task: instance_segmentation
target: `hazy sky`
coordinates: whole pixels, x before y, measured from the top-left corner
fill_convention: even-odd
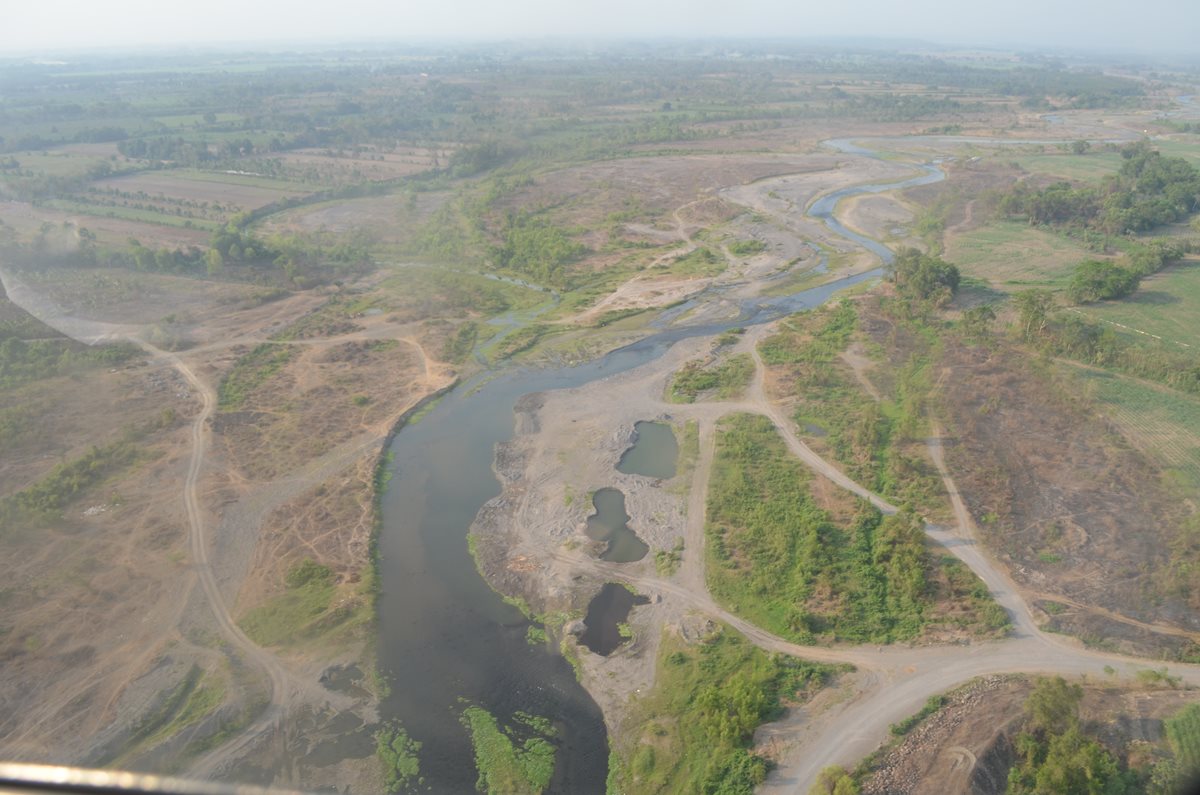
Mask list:
[[[971,43],[1027,43],[1124,50],[1190,52],[1200,41],[1200,0],[830,0],[473,0],[338,0],[334,3],[298,0],[7,0],[0,33],[0,54],[19,54],[68,48],[155,44],[436,38],[504,38],[553,35],[586,36],[899,36]]]

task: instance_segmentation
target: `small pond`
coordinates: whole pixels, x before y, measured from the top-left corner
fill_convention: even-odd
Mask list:
[[[634,562],[643,559],[650,549],[627,524],[630,518],[625,511],[625,499],[622,492],[613,488],[605,488],[597,491],[593,497],[593,504],[597,512],[588,518],[586,532],[589,538],[596,541],[607,542],[608,546],[600,556],[602,560],[620,563]]]
[[[649,604],[648,597],[633,594],[625,586],[615,583],[606,583],[601,590],[590,602],[584,622],[585,630],[579,637],[579,642],[593,652],[606,657],[628,639],[621,636],[620,625],[626,622],[633,606]]]
[[[675,476],[678,453],[678,444],[670,424],[658,422],[641,421],[635,424],[635,442],[622,456],[617,466],[618,471],[627,474],[636,474],[654,478],[667,479]]]

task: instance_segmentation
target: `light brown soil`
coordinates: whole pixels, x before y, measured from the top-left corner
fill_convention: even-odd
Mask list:
[[[323,231],[338,234],[361,232],[379,243],[397,245],[406,243],[420,227],[448,198],[448,193],[423,192],[414,195],[414,200],[402,195],[390,195],[328,202],[290,210],[271,216],[260,224],[260,228],[267,233],[290,232],[310,233]]]
[[[886,242],[890,247],[919,247],[921,242],[912,233],[911,226],[914,219],[914,212],[911,206],[906,206],[900,198],[884,195],[863,195],[849,198],[838,204],[836,212],[838,219],[850,229],[873,239]]]
[[[1143,621],[1173,623],[1196,632],[1200,628],[1195,612],[1171,594],[1170,585],[1160,575],[1183,513],[1163,489],[1160,471],[1058,384],[1050,372],[1034,368],[1025,354],[1002,347],[995,349],[948,344],[942,364],[947,371],[940,403],[957,440],[947,450],[947,460],[982,535],[1024,587],[1103,607]],[[1160,593],[1161,599],[1147,599],[1147,593]]]
[[[57,463],[159,416],[165,418],[138,442],[143,457],[70,502],[62,519],[41,530],[0,534],[12,582],[0,592],[6,610],[0,635],[0,699],[5,706],[0,745],[5,758],[176,768],[197,756],[187,745],[233,722],[252,731],[203,761],[205,774],[217,773],[233,754],[254,754],[271,764],[275,722],[284,714],[289,738],[328,736],[332,725],[325,703],[374,721],[370,694],[351,697],[325,690],[316,680],[323,667],[360,656],[366,638],[341,634],[338,648],[314,650],[269,668],[275,702],[262,712],[266,693],[258,662],[267,651],[228,645],[212,600],[218,599],[221,621],[239,593],[242,611],[278,592],[284,571],[306,556],[327,563],[360,601],[367,597],[356,583],[367,563],[372,514],[373,467],[383,439],[403,411],[453,377],[449,370],[430,360],[411,336],[421,329],[365,317],[342,337],[298,339],[293,363],[255,394],[253,407],[269,420],[231,440],[216,430],[220,454],[196,457],[194,421],[201,402],[234,362],[239,339],[246,350],[326,299],[310,292],[261,305],[245,300],[259,289],[104,270],[51,272],[28,278],[51,297],[36,304],[57,322],[69,317],[60,303],[105,322],[71,319],[66,327],[155,330],[158,326],[105,324],[107,318],[150,321],[171,307],[180,336],[193,345],[185,360],[152,351],[129,366],[25,385],[18,393],[37,406],[30,423],[55,429],[51,434],[29,437],[0,470],[5,494],[34,480]],[[217,709],[180,734],[138,735],[135,730],[160,710],[195,665],[202,685],[222,693]],[[190,463],[196,468],[201,503],[197,516],[185,515],[179,493]],[[194,588],[202,568],[211,568],[218,589],[214,598]],[[339,763],[340,776],[361,779],[363,760]],[[310,767],[304,783],[329,780],[329,772]],[[196,521],[210,528],[196,555]],[[298,711],[306,704],[317,710],[307,722]],[[287,411],[300,413],[304,426],[287,421]],[[336,607],[350,615],[359,608],[343,601]],[[27,322],[28,334],[54,336]]]

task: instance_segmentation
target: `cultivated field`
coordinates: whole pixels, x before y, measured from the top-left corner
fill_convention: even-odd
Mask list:
[[[1079,307],[1077,311],[1088,318],[1112,324],[1115,330],[1142,338],[1148,335],[1161,340],[1170,347],[1184,347],[1188,349],[1200,349],[1200,260],[1193,258],[1154,274],[1143,280],[1137,292],[1119,301],[1100,302]]]

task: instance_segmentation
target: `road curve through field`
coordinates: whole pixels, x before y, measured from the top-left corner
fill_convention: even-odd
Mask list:
[[[222,595],[208,556],[209,543],[204,512],[199,501],[199,484],[208,447],[207,426],[217,406],[216,391],[177,354],[163,350],[141,339],[143,326],[106,323],[73,316],[1,267],[0,280],[10,301],[50,327],[79,342],[90,345],[123,340],[137,344],[152,357],[167,362],[185,378],[199,396],[201,407],[191,426],[191,450],[183,490],[183,498],[188,527],[188,543],[194,572],[223,638],[244,658],[261,668],[269,684],[270,700],[257,719],[227,742],[200,758],[188,773],[194,776],[210,776],[261,737],[275,729],[290,704],[299,699],[315,704],[328,704],[344,700],[316,683],[301,679],[291,674],[275,655],[254,643],[235,622]]]

